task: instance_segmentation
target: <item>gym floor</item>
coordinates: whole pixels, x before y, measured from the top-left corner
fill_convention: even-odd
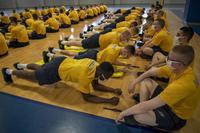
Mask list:
[[[123,94],[120,98],[120,103],[116,106],[105,104],[96,104],[85,102],[82,98],[79,92],[75,90],[76,84],[60,82],[50,87],[43,87],[31,82],[19,79],[15,79],[13,84],[8,85],[3,82],[2,75],[0,75],[0,132],[3,133],[42,133],[46,132],[51,133],[95,133],[93,132],[102,133],[106,132],[121,133],[128,132],[141,133],[153,133],[157,131],[139,127],[131,127],[124,125],[116,125],[114,121],[118,113],[103,109],[105,107],[114,107],[122,110],[134,105],[135,103],[128,93],[127,88],[130,81],[136,78],[136,73],[143,70],[147,62],[138,57],[133,57],[127,61],[139,66],[140,68],[134,68],[131,73],[127,73],[121,78],[113,78],[103,83],[115,88],[123,88]],[[62,29],[57,33],[48,33],[47,38],[40,40],[31,40],[31,44],[26,47],[14,49],[9,49],[9,55],[0,59],[0,68],[7,66],[13,68],[12,64],[16,62],[27,63],[31,63],[39,61],[42,59],[42,51],[47,50],[49,46],[58,47],[57,41],[62,34],[78,37],[80,32],[84,31],[88,25],[92,24],[97,25],[98,22],[103,19],[103,15],[99,17],[85,21],[66,29]],[[175,35],[176,31],[184,24],[180,15],[184,8],[175,6],[166,8],[169,25],[169,30],[172,35]],[[200,131],[199,125],[200,121],[200,106],[194,116],[190,119],[185,127],[179,131],[176,132],[180,133],[199,133]],[[196,33],[191,43],[195,50],[196,55],[195,59],[194,68],[200,82],[200,69],[197,69],[200,58],[199,54],[200,48],[198,44],[200,40],[199,36]],[[98,92],[94,92],[94,94],[104,97],[111,97],[113,94]],[[113,6],[108,9],[113,10],[120,8],[130,8],[127,6]]]

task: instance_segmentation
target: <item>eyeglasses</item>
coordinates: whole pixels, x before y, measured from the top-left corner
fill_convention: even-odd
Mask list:
[[[183,65],[187,65],[182,61],[173,60],[169,59],[169,56],[167,56],[166,61],[166,63],[169,62],[169,64],[175,64],[182,63]]]

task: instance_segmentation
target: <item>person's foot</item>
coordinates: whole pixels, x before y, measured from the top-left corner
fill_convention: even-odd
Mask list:
[[[119,102],[119,98],[117,97],[114,97],[110,98],[110,103],[113,105],[117,105]]]
[[[62,40],[60,40],[58,41],[59,47],[60,49],[64,50],[64,45],[62,44]]]
[[[47,56],[48,52],[47,51],[43,51],[43,53],[42,54],[44,63],[45,63],[49,62],[49,57]]]
[[[54,47],[48,47],[48,51],[51,53],[55,54],[53,51]]]
[[[14,68],[18,70],[23,70],[23,68],[19,68],[17,65],[20,63],[18,62],[17,62],[13,64]]]
[[[122,90],[120,88],[116,88],[114,91],[114,93],[120,96],[122,94]]]
[[[11,75],[6,73],[6,70],[9,68],[2,68],[1,72],[2,71],[3,78],[6,83],[12,83],[13,82],[12,77]]]
[[[140,102],[140,97],[139,93],[135,93],[132,97],[132,99],[136,101],[136,102]]]

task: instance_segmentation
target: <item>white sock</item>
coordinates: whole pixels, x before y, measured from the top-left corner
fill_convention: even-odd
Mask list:
[[[48,57],[53,57],[55,55],[49,52],[47,54]]]
[[[61,44],[66,45],[64,44],[68,42],[66,41],[62,41]]]
[[[6,73],[10,75],[12,75],[13,70],[11,69],[6,69]]]
[[[27,68],[27,64],[17,64],[17,66],[20,70],[21,69]]]
[[[54,53],[59,52],[62,50],[60,49],[55,48],[52,50]]]

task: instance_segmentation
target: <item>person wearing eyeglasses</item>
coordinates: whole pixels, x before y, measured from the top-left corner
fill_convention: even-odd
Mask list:
[[[166,61],[167,65],[159,68],[152,68],[137,78],[136,80],[132,81],[128,89],[130,93],[133,93],[137,84],[140,84],[140,102],[134,106],[127,109],[120,113],[116,120],[117,122],[124,121],[130,124],[135,124],[139,123],[168,130],[177,130],[181,128],[185,125],[187,120],[191,118],[199,102],[200,98],[200,90],[198,82],[190,65],[194,58],[194,51],[192,47],[187,45],[176,45],[171,51]],[[169,77],[169,82],[166,88],[162,88],[157,82],[149,78],[152,76],[165,77]]]
[[[110,87],[107,87],[103,85],[98,83],[98,80],[102,80],[101,81],[109,79],[112,75],[114,71],[114,70],[113,66],[109,63],[107,62],[103,62],[100,64],[93,60],[89,59],[76,60],[71,58],[62,57],[58,57],[49,62],[42,66],[35,64],[25,64],[15,63],[14,66],[17,70],[15,70],[8,68],[2,68],[2,74],[5,82],[7,83],[11,83],[13,82],[12,77],[13,75],[19,78],[27,80],[38,83],[40,85],[46,85],[53,84],[62,80],[65,81],[70,81],[79,84],[79,87],[77,87],[77,90],[80,91],[83,96],[83,98],[87,101],[95,103],[109,103],[113,105],[117,105],[119,102],[119,98],[115,96],[111,98],[104,98],[96,96],[91,94],[92,90],[90,86],[91,83],[94,89],[95,90],[113,93],[117,95],[121,95],[122,92],[121,89],[114,89]]]

